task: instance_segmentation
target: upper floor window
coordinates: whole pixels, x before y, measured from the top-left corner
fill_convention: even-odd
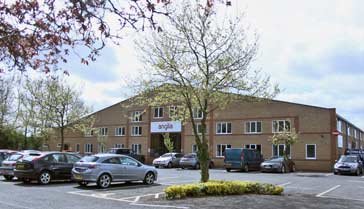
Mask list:
[[[202,134],[202,124],[198,123],[199,124],[195,124],[196,129],[198,134]],[[192,131],[193,133],[195,132],[193,131]]]
[[[245,133],[261,133],[262,131],[262,122],[260,121],[250,121],[245,123]]]
[[[132,114],[132,122],[138,122],[142,121],[142,113],[144,112],[140,111],[134,111]]]
[[[133,126],[132,129],[132,136],[141,136],[142,134],[142,127],[140,126]]]
[[[154,118],[163,118],[163,107],[157,107],[155,108],[154,109]]]
[[[354,129],[354,137],[357,138],[357,131],[358,130]]]
[[[291,126],[290,121],[286,120],[273,120],[273,126],[272,124],[273,128],[273,133],[285,132],[289,132],[291,130]]]
[[[91,129],[86,129],[84,135],[86,137],[92,137],[93,135],[93,130]]]
[[[117,127],[119,128],[115,128],[115,136],[125,136],[125,127]]]
[[[169,109],[169,117],[171,118],[172,117],[176,117],[178,113],[177,110],[177,106],[170,106]]]
[[[108,128],[102,127],[104,128],[100,128],[99,130],[99,134],[102,136],[107,136],[108,134]]]
[[[193,144],[192,147],[192,153],[197,153],[198,149],[197,144]]]
[[[232,133],[231,128],[231,123],[227,122],[218,122],[216,125],[216,133],[219,134],[230,134]]]
[[[193,111],[193,118],[196,119],[202,119],[203,117],[203,113],[201,109],[199,108],[194,108]]]
[[[339,119],[337,119],[337,130],[340,132],[342,132],[342,121]]]
[[[348,124],[347,129],[347,135],[350,136],[351,136],[351,128]]]

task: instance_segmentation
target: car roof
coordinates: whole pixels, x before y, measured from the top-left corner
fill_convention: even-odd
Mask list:
[[[119,154],[107,153],[101,153],[99,154],[92,155],[90,156],[103,157],[119,157],[124,156],[122,157],[126,157],[128,156]]]

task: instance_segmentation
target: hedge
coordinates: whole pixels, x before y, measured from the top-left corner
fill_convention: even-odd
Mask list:
[[[167,187],[164,191],[167,199],[179,199],[187,197],[217,196],[231,195],[252,194],[275,195],[280,195],[283,191],[283,187],[270,184],[253,182],[241,181],[217,181],[213,180],[205,183],[199,183],[179,185],[175,185]]]

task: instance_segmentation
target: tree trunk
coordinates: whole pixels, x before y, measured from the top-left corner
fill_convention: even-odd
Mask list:
[[[209,158],[208,147],[204,140],[203,139],[202,148],[203,149],[199,150],[199,156],[201,171],[201,182],[207,182],[209,179]]]
[[[28,146],[27,143],[27,132],[28,128],[26,125],[24,132],[24,140],[23,149],[26,150]]]
[[[63,151],[64,141],[64,129],[65,128],[61,127],[61,144],[60,151],[62,152]]]

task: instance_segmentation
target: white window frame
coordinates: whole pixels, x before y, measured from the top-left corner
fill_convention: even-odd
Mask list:
[[[351,128],[348,124],[347,129],[347,135],[350,136],[351,136]]]
[[[125,136],[125,130],[126,132],[125,127],[126,126],[123,126],[115,128],[115,136]],[[120,130],[122,131],[119,131]]]
[[[141,150],[142,152],[141,148],[141,144],[132,144],[132,149],[135,154],[141,154]]]
[[[131,136],[142,136],[142,127],[140,126],[132,126]]]
[[[306,155],[306,159],[311,160],[316,160],[317,158],[317,145],[315,144],[307,144],[305,145]],[[314,146],[314,152],[315,150],[314,157],[308,157],[308,146]]]
[[[232,148],[231,144],[217,144],[216,147],[216,154],[215,152],[217,158],[218,157],[224,157],[222,150],[224,150],[221,148],[225,147],[225,151],[227,148]],[[222,153],[219,153],[219,149],[218,148],[220,145],[220,152]]]
[[[202,129],[201,131],[202,127],[202,124],[200,123],[196,123],[195,126],[197,128],[197,132],[198,134],[202,134]],[[194,130],[192,128],[192,134],[194,134]]]
[[[344,144],[343,135],[338,135],[337,138],[337,147],[339,148],[343,148],[343,142]]]
[[[164,116],[164,111],[163,113],[164,109],[163,107],[155,107],[153,113],[153,118],[163,118]],[[157,116],[156,114],[157,112]]]
[[[170,118],[175,117],[178,115],[177,110],[178,112],[178,107],[176,106],[169,106],[169,116]]]
[[[357,139],[357,129],[354,128],[354,138]]]
[[[58,148],[62,146],[62,144],[61,143],[57,143],[57,146]]]
[[[198,149],[198,148],[197,144],[192,144],[192,153],[197,153]]]
[[[283,133],[286,131],[284,130],[280,131],[279,128],[280,127],[279,123],[282,122],[283,122],[283,126],[285,130],[286,125],[287,121],[289,125],[289,129],[288,132],[290,132],[292,128],[291,125],[292,125],[290,120],[273,120],[272,123],[272,133]],[[277,124],[277,130],[278,128],[277,132],[274,127],[274,123],[276,122]]]
[[[338,119],[337,120],[337,129],[341,134],[342,130],[342,120]]]
[[[92,137],[93,135],[93,130],[91,129],[86,129],[84,133],[84,137]]]
[[[105,153],[107,149],[107,146],[106,145],[102,143],[98,143],[98,152],[101,153]]]
[[[225,135],[232,134],[232,123],[230,122],[216,122],[216,134],[219,135]],[[223,125],[227,126],[225,128],[226,132],[222,132],[223,128]],[[219,132],[218,126],[221,125],[221,132]],[[230,132],[228,132],[228,124],[230,124]]]
[[[143,121],[142,114],[143,116],[143,111],[133,111],[132,114],[132,122],[141,122]]]
[[[75,144],[75,150],[76,152],[80,152],[80,149],[81,147],[79,143]]]
[[[85,148],[84,153],[92,153],[93,151],[93,144],[88,143],[84,145],[84,150]]]
[[[279,154],[279,146],[283,146],[283,151],[285,148],[285,144],[281,144],[275,145],[272,144],[272,157],[283,157],[283,154],[282,156],[280,155]],[[290,152],[288,157],[291,158],[292,154],[292,146],[290,146]],[[276,146],[277,152],[277,156],[274,156],[274,146]]]
[[[193,108],[193,118],[196,119],[202,119],[203,117],[203,113],[201,109],[199,108]]]
[[[246,121],[245,124],[245,133],[248,134],[261,134],[262,132],[262,121]],[[255,132],[253,132],[251,131],[252,124],[255,124]],[[260,123],[260,130],[258,133],[258,123]],[[250,130],[248,130],[247,124],[249,124],[249,128]]]
[[[99,136],[108,136],[108,128],[106,127],[100,127],[99,130]]]
[[[114,148],[124,148],[124,144],[114,144]]]

